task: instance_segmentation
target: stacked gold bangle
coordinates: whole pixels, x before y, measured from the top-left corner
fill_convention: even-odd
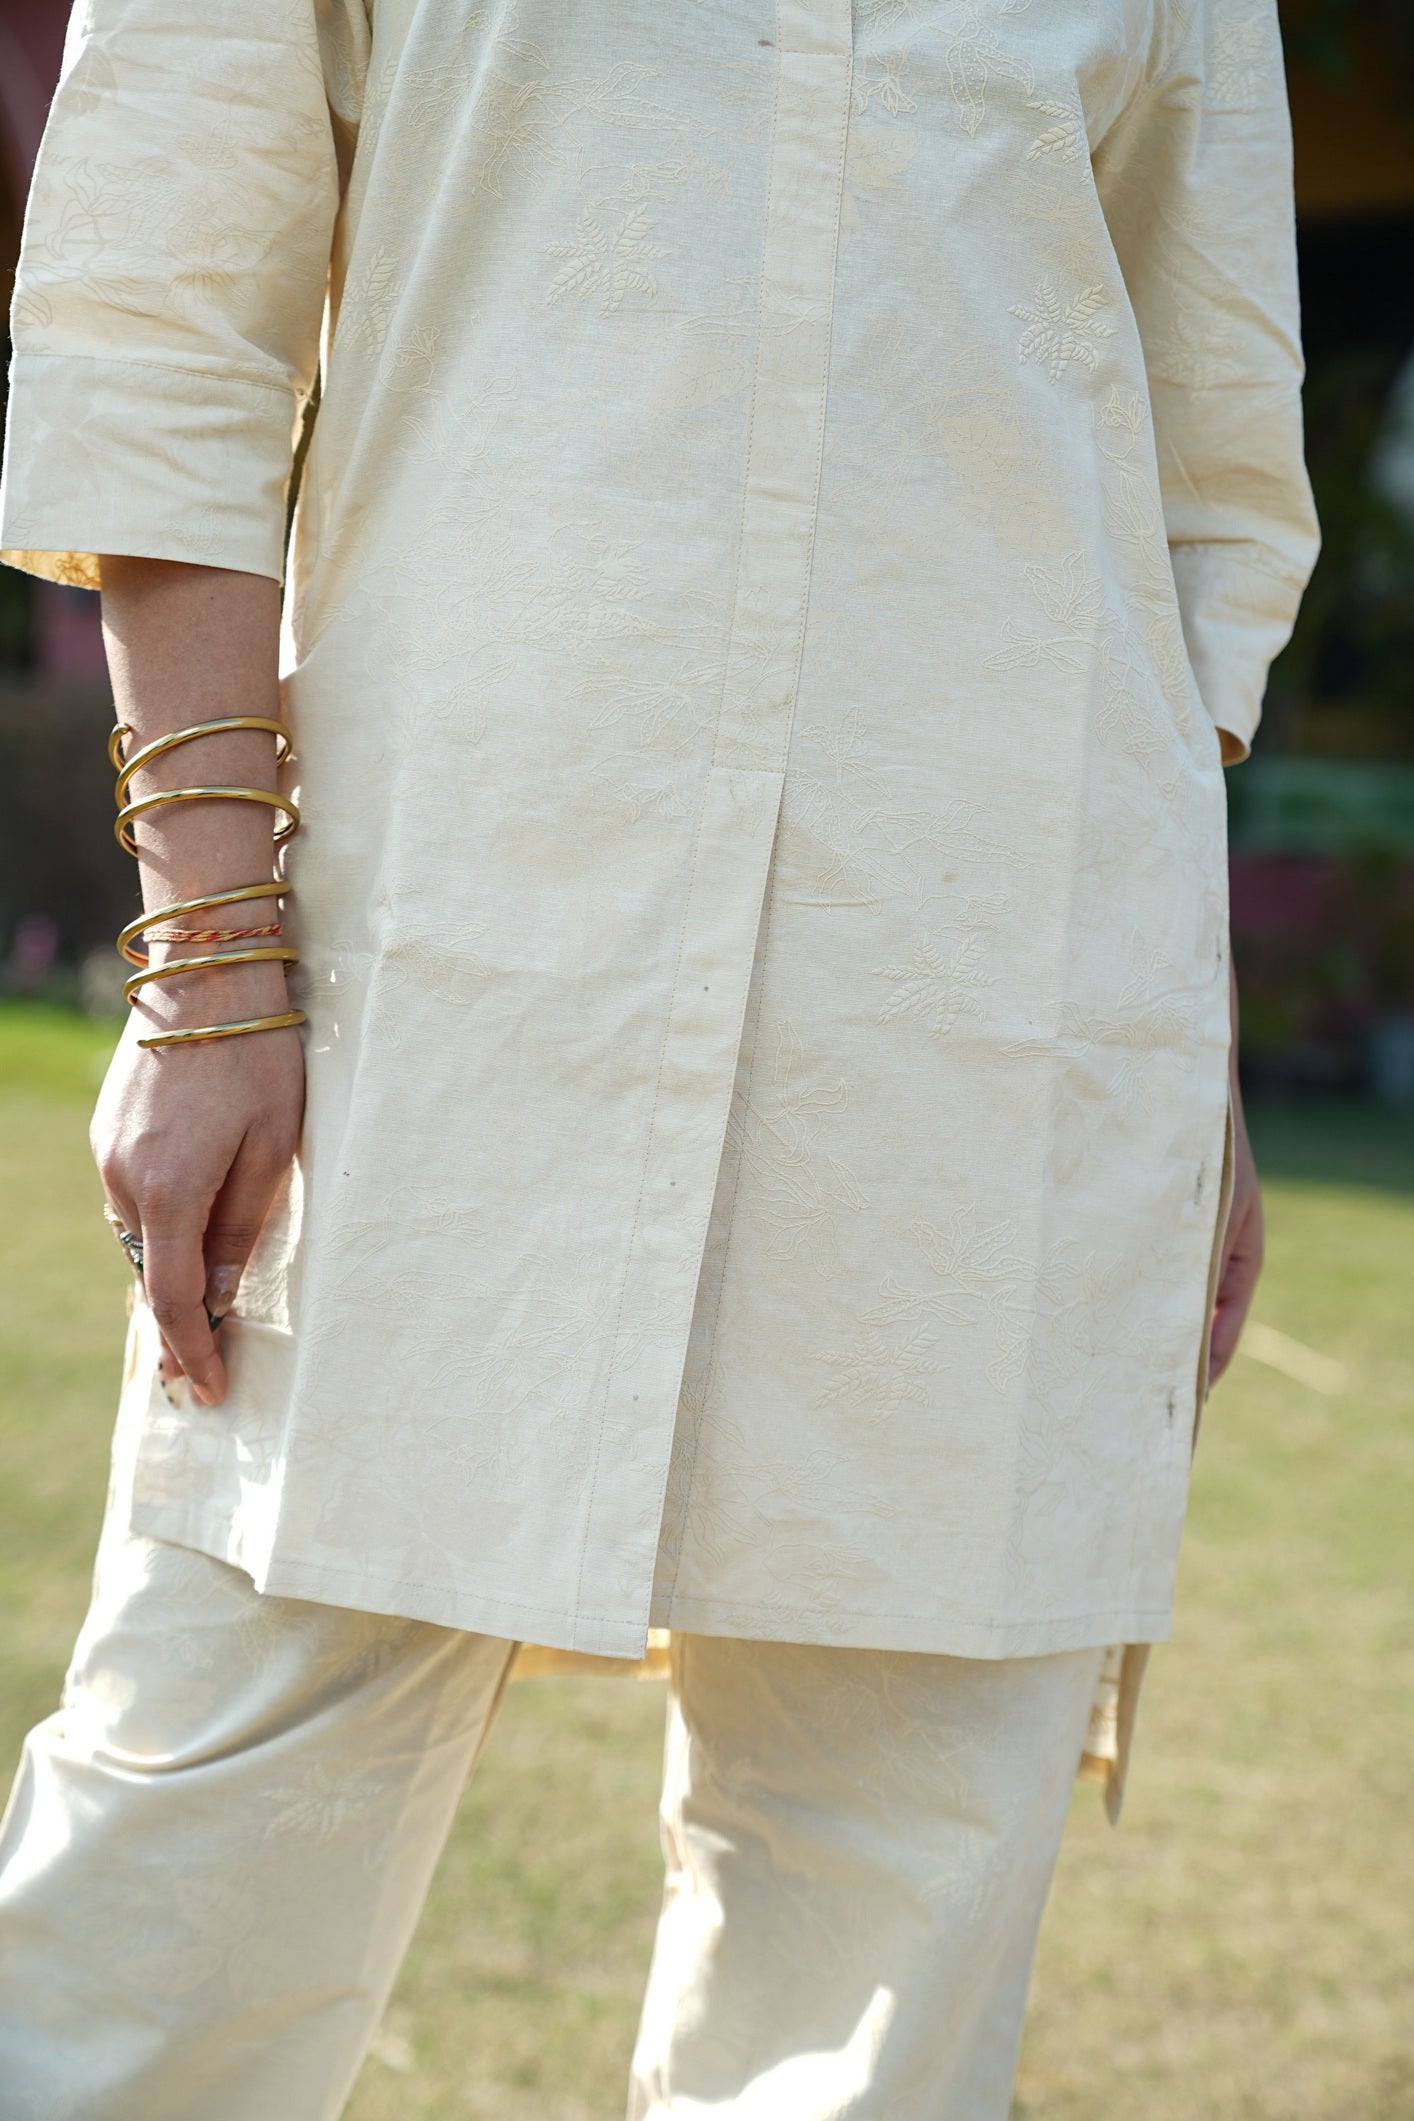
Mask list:
[[[156,739],[125,759],[123,741],[133,733],[128,725],[118,723],[109,739],[109,755],[116,771],[117,837],[128,853],[139,854],[133,829],[136,820],[165,804],[197,800],[254,801],[283,811],[284,821],[273,835],[278,844],[299,828],[299,811],[287,798],[259,788],[223,785],[180,787],[127,801],[130,784],[139,771],[181,744],[205,736],[247,729],[270,733],[276,738],[276,764],[283,764],[292,756],[288,733],[282,723],[265,717],[233,716],[194,725]],[[131,1005],[144,985],[191,972],[253,962],[298,963],[300,954],[284,944],[176,959],[155,968],[139,944],[144,932],[163,922],[256,899],[286,896],[285,882],[277,878],[178,903],[143,915],[126,925],[116,939],[119,955],[139,969],[124,982],[124,996]],[[306,1021],[304,1011],[292,1009],[275,1015],[148,1036],[137,1041],[144,1048],[188,1044],[296,1025]]]

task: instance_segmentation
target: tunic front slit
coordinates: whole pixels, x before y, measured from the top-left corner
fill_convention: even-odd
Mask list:
[[[591,1484],[585,1540],[625,1564],[621,1590],[639,1602],[645,1629],[689,1328],[723,1143],[784,778],[805,627],[828,381],[833,285],[851,84],[850,0],[782,0],[763,235],[756,357],[748,422],[734,598],[727,638],[721,704],[693,859],[681,949],[668,1015],[641,1192],[625,1271],[624,1312],[630,1321],[659,1308],[674,1320],[661,1348],[638,1353],[633,1333],[616,1335],[598,1450],[621,1454],[641,1431],[652,1437],[652,1514],[623,1507],[625,1498]],[[588,1620],[601,1618],[582,1558],[577,1604],[590,1589]]]

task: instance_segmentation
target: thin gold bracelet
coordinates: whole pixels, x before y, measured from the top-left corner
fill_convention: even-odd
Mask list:
[[[130,827],[137,818],[163,805],[194,800],[236,800],[262,803],[286,812],[286,822],[275,830],[273,837],[276,844],[288,839],[299,826],[301,813],[288,797],[265,790],[242,786],[200,786],[160,791],[132,802],[121,809],[115,824],[115,835],[123,849],[136,857],[139,851]]]
[[[295,1009],[277,1015],[196,1029],[179,1031],[140,1038],[136,1044],[144,1048],[191,1044],[214,1039],[265,1031],[301,1024],[307,1020],[305,1011]]]
[[[125,925],[116,939],[117,951],[126,962],[140,966],[147,964],[147,955],[133,948],[133,941],[147,929],[167,920],[182,918],[195,913],[268,897],[292,895],[290,886],[279,878],[211,894],[145,913]]]
[[[124,998],[131,1004],[136,1001],[139,991],[145,984],[165,980],[188,972],[249,963],[280,961],[286,964],[299,963],[299,953],[287,944],[173,960],[156,967],[146,966],[126,980],[123,987]]]
[[[271,733],[276,739],[276,763],[283,766],[293,757],[293,748],[288,730],[282,722],[269,718],[253,716],[232,716],[190,726],[151,741],[127,759],[122,752],[123,739],[134,734],[130,725],[116,724],[109,738],[109,756],[117,774],[115,802],[121,808],[129,783],[137,772],[180,745],[207,735],[249,730]]]

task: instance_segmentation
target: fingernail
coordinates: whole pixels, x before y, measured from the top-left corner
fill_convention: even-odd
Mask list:
[[[180,1411],[185,1403],[181,1388],[187,1381],[183,1376],[173,1373],[164,1356],[160,1357],[157,1366],[159,1382],[164,1396],[173,1409]]]
[[[241,1277],[241,1269],[231,1266],[218,1266],[213,1268],[208,1279],[206,1301],[208,1315],[215,1314],[218,1319],[223,1317],[234,1307]]]

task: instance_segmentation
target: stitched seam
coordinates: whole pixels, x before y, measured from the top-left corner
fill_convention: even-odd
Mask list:
[[[744,1160],[743,1149],[737,1149],[729,1195],[725,1203],[726,1232],[712,1310],[707,1368],[703,1383],[702,1416],[694,1427],[689,1461],[684,1474],[682,1507],[683,1523],[668,1594],[670,1600],[676,1597],[687,1533],[693,1483],[708,1399],[719,1367],[717,1337],[738,1192]],[[743,1092],[743,1104],[748,1105],[756,1071],[756,1044],[763,994],[758,988],[757,1004],[752,1023],[752,1055]],[[765,955],[771,899],[771,860],[768,856],[767,903],[762,912],[758,935],[764,976]]]
[[[779,767],[785,773],[792,735],[812,583],[824,449],[825,429],[832,353],[841,212],[852,83],[852,50],[845,60],[841,124],[835,174],[835,228],[826,298],[826,331],[817,408],[817,438],[813,476],[811,516],[803,573],[789,713],[782,735]]]
[[[1143,1607],[1119,1606],[1077,1613],[1052,1614],[1010,1622],[981,1621],[928,1611],[871,1609],[832,1615],[832,1619],[865,1623],[878,1619],[954,1624],[980,1633],[999,1634],[1112,1621],[1121,1626],[1169,1618],[1168,1606]],[[537,1614],[558,1621],[585,1619],[620,1628],[629,1628],[618,1616],[598,1613],[568,1614],[558,1607],[548,1607],[494,1595],[478,1596],[474,1602],[513,1611]],[[370,1580],[361,1572],[302,1559],[275,1567],[282,1573],[311,1575],[353,1584]],[[777,1609],[704,1598],[685,1597],[676,1602],[686,1607],[703,1605],[722,1615],[750,1617],[768,1610],[774,1616]],[[464,1588],[456,1584],[399,1576],[389,1581],[389,1588],[435,1591],[457,1599],[465,1597]],[[140,1501],[137,1506],[150,1515],[162,1514],[173,1506]],[[188,1521],[179,1505],[174,1514]],[[680,1632],[708,1632],[700,1628]],[[555,1645],[534,1645],[554,1649]]]
[[[245,387],[268,392],[294,400],[304,394],[290,385],[248,375],[236,370],[191,368],[175,362],[162,362],[140,357],[89,354],[78,352],[59,352],[41,348],[16,348],[16,362],[46,361],[61,362],[82,361],[115,369],[134,368],[181,375],[195,381],[235,382]]]
[[[718,1369],[717,1334],[728,1261],[730,1256],[735,1204],[745,1157],[739,1148],[735,1159],[730,1192],[725,1204],[726,1233],[713,1303],[706,1374],[703,1383],[703,1418],[695,1426],[683,1486],[683,1532],[680,1538],[668,1595],[670,1602],[676,1595],[687,1531],[686,1522],[708,1397]],[[743,1091],[743,1102],[748,1104],[757,1062],[756,1040],[764,989],[764,962],[773,892],[775,833],[768,856],[766,899],[758,925],[757,947],[762,957],[763,978],[757,994],[756,1008],[752,1021],[752,1054]],[[729,1126],[731,1103],[729,1096],[727,1118]],[[708,1229],[712,1210],[709,1203]]]
[[[588,1495],[585,1503],[582,1539],[571,1616],[576,1623],[580,1616],[580,1602],[602,1454],[604,1427],[608,1417],[608,1400],[613,1388],[615,1362],[633,1258],[636,1235],[642,1219],[646,1183],[651,1160],[664,1064],[674,1019],[674,1004],[678,991],[684,943],[695,883],[711,781],[709,766],[694,833],[691,863],[678,937],[661,1042],[634,1216],[625,1252],[624,1265],[610,1348],[603,1406],[597,1428]],[[592,1619],[607,1616],[583,1615]]]
[[[580,1618],[601,1623],[632,1633],[634,1626],[617,1615],[594,1613],[567,1613],[562,1609],[504,1597],[497,1594],[476,1594],[474,1601],[469,1599],[464,1585],[409,1577],[397,1577],[390,1580],[390,1588],[432,1591],[456,1599],[573,1623]],[[282,1562],[273,1557],[266,1570],[289,1574],[308,1574],[341,1582],[362,1583],[368,1580],[362,1572],[352,1569],[340,1568],[306,1559]],[[163,1506],[149,1505],[154,1510]]]
[[[782,76],[778,58],[775,75],[767,170],[768,180],[762,228],[761,256],[757,292],[757,357],[754,364],[738,530],[736,567],[731,618],[723,664],[723,680],[711,757],[712,765],[718,764],[721,733],[741,610],[745,565],[747,508],[752,486],[752,464],[757,430],[758,404],[762,366],[761,351],[764,329],[767,259],[777,176],[776,149],[780,127]],[[778,48],[780,33],[778,7],[776,25]]]
[[[695,1309],[696,1296],[701,1284],[703,1258],[725,1152],[726,1138],[735,1087],[736,1065],[744,1036],[746,1012],[750,996],[750,976],[755,956],[755,944],[761,938],[764,919],[763,905],[769,891],[776,825],[779,817],[779,793],[771,836],[767,845],[765,871],[758,896],[758,913],[753,942],[752,961],[748,964],[746,989],[737,1018],[737,1034],[733,1054],[733,1063],[727,1083],[718,1132],[713,1184],[709,1191],[694,1247],[695,1267],[693,1284]],[[656,1571],[657,1553],[661,1550],[662,1528],[667,1482],[671,1469],[671,1437],[670,1450],[658,1507],[658,1526],[655,1544],[654,1568],[649,1585],[649,1603],[651,1607]],[[681,1403],[681,1378],[687,1352],[684,1345],[683,1360],[679,1365],[677,1398],[675,1403],[673,1429],[675,1435]],[[728,1247],[724,1245],[722,1266],[723,1274],[718,1279],[713,1315],[714,1334],[717,1312],[720,1302]],[[695,1466],[700,1430],[700,1424],[693,1434],[691,1466]],[[733,1202],[740,1173],[742,1159],[738,1156],[732,1184]],[[681,1559],[681,1542],[673,1575],[674,1588]],[[708,1378],[712,1375],[715,1365],[715,1341],[712,1357],[709,1361]],[[691,1310],[688,1319],[688,1335],[691,1328]],[[761,998],[758,989],[758,1015]],[[728,1228],[728,1245],[730,1233],[730,1222]]]
[[[758,354],[754,369],[741,509],[739,516],[737,562],[731,622],[724,661],[723,684],[711,758],[712,767],[718,767],[720,738],[746,571],[746,523],[748,502],[753,482],[753,465],[758,427],[759,396],[763,366],[760,349],[765,309],[766,273],[777,186],[777,148],[780,132],[783,74],[778,61],[774,89],[771,137],[768,153],[768,182],[763,224],[760,274],[758,281]],[[828,285],[825,291],[827,323],[817,415],[817,437],[813,470],[811,518],[805,556],[788,718],[782,734],[777,770],[782,772],[789,745],[808,607],[824,440],[824,411],[828,387],[835,281],[838,256],[840,205],[847,137],[852,54],[845,57],[845,77],[835,178],[835,225]],[[678,941],[667,1017],[655,1081],[648,1140],[614,1326],[614,1345],[619,1337],[636,1235],[642,1218],[644,1192],[661,1089],[662,1073],[673,1020],[673,1000],[677,994],[686,928],[698,866],[706,791],[694,841],[688,891]],[[602,1457],[603,1421],[601,1417],[586,1508],[574,1603],[577,1612],[584,1579],[590,1531]],[[703,1239],[710,1224],[711,1200],[710,1195],[702,1230]],[[762,888],[769,883],[772,850],[768,850],[767,875]],[[611,1353],[607,1391],[612,1390],[613,1358]],[[762,921],[758,918],[756,939],[760,938]],[[730,1093],[723,1127],[730,1111]]]
[[[1167,1606],[1141,1607],[1124,1605],[1076,1613],[1048,1614],[1036,1618],[1011,1621],[968,1620],[963,1616],[933,1611],[868,1609],[857,1612],[831,1613],[830,1619],[867,1623],[876,1620],[909,1620],[955,1626],[972,1632],[1005,1635],[1071,1626],[1111,1623],[1123,1625],[1168,1619],[1170,1610]],[[711,1598],[687,1596],[678,1601],[682,1606],[707,1605],[715,1613],[737,1619],[766,1614],[774,1627],[778,1622],[778,1607],[736,1604]],[[696,1633],[708,1632],[700,1628],[685,1628],[681,1632]]]
[[[836,173],[836,225],[827,302],[829,323],[824,356],[817,423],[817,442],[810,537],[806,556],[791,694],[791,714],[783,739],[779,770],[784,774],[788,758],[810,600],[830,371],[844,166],[847,147],[849,101],[848,84],[852,76],[852,53],[846,69],[846,85]],[[726,1213],[726,1234],[713,1307],[707,1371],[703,1387],[704,1408],[719,1366],[717,1332],[731,1247],[735,1205],[744,1163],[744,1155],[738,1151]],[[768,862],[766,899],[758,929],[757,945],[763,968],[753,1023],[752,1055],[743,1092],[743,1104],[748,1104],[758,1065],[757,1033],[764,998],[765,964],[774,902],[775,834]],[[685,1475],[683,1509],[686,1520],[703,1423],[699,1423],[694,1433],[691,1458]],[[674,1566],[668,1599],[676,1597],[687,1533],[685,1523]],[[743,489],[743,522],[749,481],[749,473]],[[755,418],[755,386],[760,367],[753,382],[752,422]]]
[[[684,943],[698,865],[712,770],[719,767],[718,749],[742,596],[746,522],[762,363],[760,353],[764,314],[765,279],[776,177],[776,144],[779,130],[782,87],[781,67],[776,63],[771,133],[768,151],[768,185],[762,229],[761,262],[758,283],[757,343],[738,529],[737,558],[731,620],[723,666],[723,681],[706,785],[693,842],[692,858],[655,1081],[645,1154],[616,1312],[605,1400],[612,1389],[615,1350],[619,1340],[637,1230],[640,1225],[666,1052],[673,1025],[673,1004],[677,994]],[[598,1426],[573,1603],[578,1616],[600,1468],[606,1408]]]
[[[312,1577],[359,1585],[369,1580],[364,1571],[322,1563],[303,1557],[287,1562],[267,1552],[265,1571]],[[478,1603],[510,1611],[536,1615],[555,1622],[580,1617],[632,1632],[632,1626],[617,1615],[591,1613],[580,1616],[567,1615],[560,1608],[511,1599],[495,1594],[475,1594]],[[185,1527],[205,1525],[210,1514],[201,1507],[155,1501],[134,1490],[132,1510],[155,1518],[173,1516]],[[389,1588],[431,1591],[459,1601],[467,1598],[466,1585],[406,1577],[393,1578]],[[195,1433],[190,1422],[172,1425],[172,1433],[184,1445],[185,1477],[193,1477],[191,1446]],[[217,1511],[214,1519],[219,1544],[227,1545],[235,1513]],[[144,1454],[140,1445],[135,1472],[139,1482],[144,1469]]]

